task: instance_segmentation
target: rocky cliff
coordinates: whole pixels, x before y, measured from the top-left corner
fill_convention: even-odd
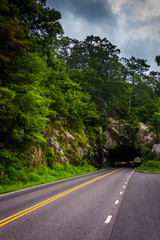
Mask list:
[[[56,162],[64,163],[65,162],[69,162],[73,164],[81,164],[84,160],[94,165],[99,166],[103,164],[112,165],[111,161],[117,157],[118,159],[124,158],[124,156],[133,158],[137,156],[140,156],[142,160],[145,158],[144,146],[146,148],[152,149],[152,156],[156,156],[160,155],[160,145],[155,145],[157,140],[155,134],[145,125],[141,122],[139,128],[131,132],[128,125],[125,121],[112,119],[110,118],[107,130],[104,133],[101,128],[97,128],[92,136],[87,137],[83,131],[78,133],[69,131],[61,127],[55,129],[53,128],[49,131],[44,134],[44,136],[47,141],[47,152],[44,152],[40,149],[34,148],[34,152],[32,156],[34,160],[33,164],[36,166],[42,163],[45,163],[50,166]],[[123,156],[119,155],[123,154]]]

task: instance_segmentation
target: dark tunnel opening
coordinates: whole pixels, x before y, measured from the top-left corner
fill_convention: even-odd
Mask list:
[[[109,154],[109,159],[111,167],[112,166],[118,166],[134,167],[139,164],[134,162],[134,160],[136,157],[140,157],[140,153],[138,153],[134,146],[130,146],[122,145],[116,148],[111,150]]]

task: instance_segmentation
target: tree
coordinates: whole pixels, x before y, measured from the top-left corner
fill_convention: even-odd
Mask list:
[[[46,7],[46,0],[27,0],[29,1],[23,0],[8,0],[9,9],[10,11],[10,15],[19,19],[20,20],[22,25],[26,27],[29,31],[29,36],[34,37],[38,40],[42,40],[44,45],[53,43],[53,40],[56,39],[57,35],[63,33],[62,28],[59,22],[57,22],[61,19],[61,15],[60,12],[56,11],[55,9],[51,9],[48,7]]]
[[[158,66],[160,66],[160,55],[157,55],[155,58],[155,60]]]
[[[47,66],[46,61],[35,54],[30,53],[23,57],[24,58],[18,57],[15,61],[13,70],[12,68],[8,69],[10,80],[6,87],[1,87],[0,90],[0,127],[0,132],[1,140],[6,148],[13,146],[19,150],[23,151],[30,147],[34,145],[39,146],[43,146],[45,142],[41,134],[45,130],[48,119],[49,113],[50,100],[46,96],[45,82],[49,73],[49,70]]]

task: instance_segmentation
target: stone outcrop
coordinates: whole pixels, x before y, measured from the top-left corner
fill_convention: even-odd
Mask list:
[[[156,144],[156,137],[154,133],[150,131],[148,127],[142,123],[140,123],[140,127],[137,131],[132,133],[128,131],[128,125],[125,121],[121,121],[110,118],[109,119],[108,129],[104,133],[100,127],[100,134],[106,134],[106,142],[103,147],[100,148],[95,145],[91,147],[88,140],[83,132],[81,134],[77,140],[67,129],[60,128],[59,130],[53,129],[44,136],[47,141],[47,147],[52,149],[55,155],[55,160],[54,158],[53,163],[57,161],[63,163],[67,161],[71,161],[73,163],[77,161],[77,159],[82,159],[86,158],[88,160],[90,156],[95,156],[98,161],[102,163],[107,162],[109,157],[110,151],[117,148],[121,146],[126,146],[137,149],[138,145],[138,150],[141,154],[143,160],[143,151],[142,151],[144,144],[151,148],[153,147],[152,152],[152,156],[155,157],[160,156],[160,144]],[[41,149],[34,148],[34,153],[32,154],[33,160],[34,158],[33,165],[36,167],[44,161],[48,161],[45,159],[43,159],[43,155]],[[80,144],[80,139],[82,140]]]
[[[86,137],[84,133],[82,134],[84,135],[83,137],[86,143],[84,144],[80,144],[76,138],[66,129],[63,129],[62,127],[58,130],[52,129],[51,131],[47,133],[45,137],[47,141],[47,147],[52,148],[55,154],[55,162],[57,162],[64,163],[68,161],[72,163],[75,162],[76,164],[77,159],[82,159],[86,157],[84,156],[87,156],[91,150],[91,146],[88,144],[89,140]]]
[[[157,139],[156,140],[156,135],[151,131],[150,131],[149,127],[142,123],[140,123],[140,128],[136,131],[130,132],[132,131],[128,131],[128,126],[125,121],[121,121],[113,119],[110,118],[108,128],[106,132],[105,132],[107,140],[103,150],[104,160],[106,162],[108,157],[109,158],[110,151],[114,149],[116,149],[121,146],[126,146],[134,148],[138,151],[141,156],[142,160],[143,158],[143,147],[144,145],[150,147],[151,149],[153,145],[154,145],[153,150],[153,156],[157,156],[160,155],[160,145],[156,146],[155,144]]]
[[[152,146],[156,141],[156,135],[152,132],[149,130],[149,127],[142,123],[140,123],[140,127],[137,134],[136,135],[136,140],[141,144],[147,144],[148,146]]]
[[[141,145],[146,144],[150,145],[148,146],[153,146],[153,145],[156,141],[156,135],[151,131],[150,131],[149,127],[142,123],[140,123],[140,127],[134,135],[127,132],[129,131],[127,130],[128,126],[124,121],[120,121],[116,120],[110,118],[110,123],[106,132],[107,139],[106,146],[107,148],[111,148],[112,149],[118,146],[123,145],[131,145],[137,142]]]
[[[76,141],[75,137],[66,130],[64,130],[64,133],[65,141],[67,144],[71,144],[72,142]]]
[[[113,149],[119,146],[120,145],[125,145],[129,144],[131,140],[129,135],[127,133],[127,124],[123,121],[121,121],[115,120],[111,118],[109,120],[110,122],[108,126],[108,128],[106,132],[105,131],[106,137],[106,143],[105,148],[109,149]]]
[[[152,158],[155,158],[160,156],[160,144],[154,144],[152,148]]]

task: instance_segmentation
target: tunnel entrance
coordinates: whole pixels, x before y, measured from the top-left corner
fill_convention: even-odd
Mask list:
[[[138,156],[140,157],[140,155],[137,151],[134,146],[130,146],[122,145],[116,148],[111,150],[109,154],[109,159],[111,166],[120,166],[133,167],[135,166],[134,159],[135,158]]]

